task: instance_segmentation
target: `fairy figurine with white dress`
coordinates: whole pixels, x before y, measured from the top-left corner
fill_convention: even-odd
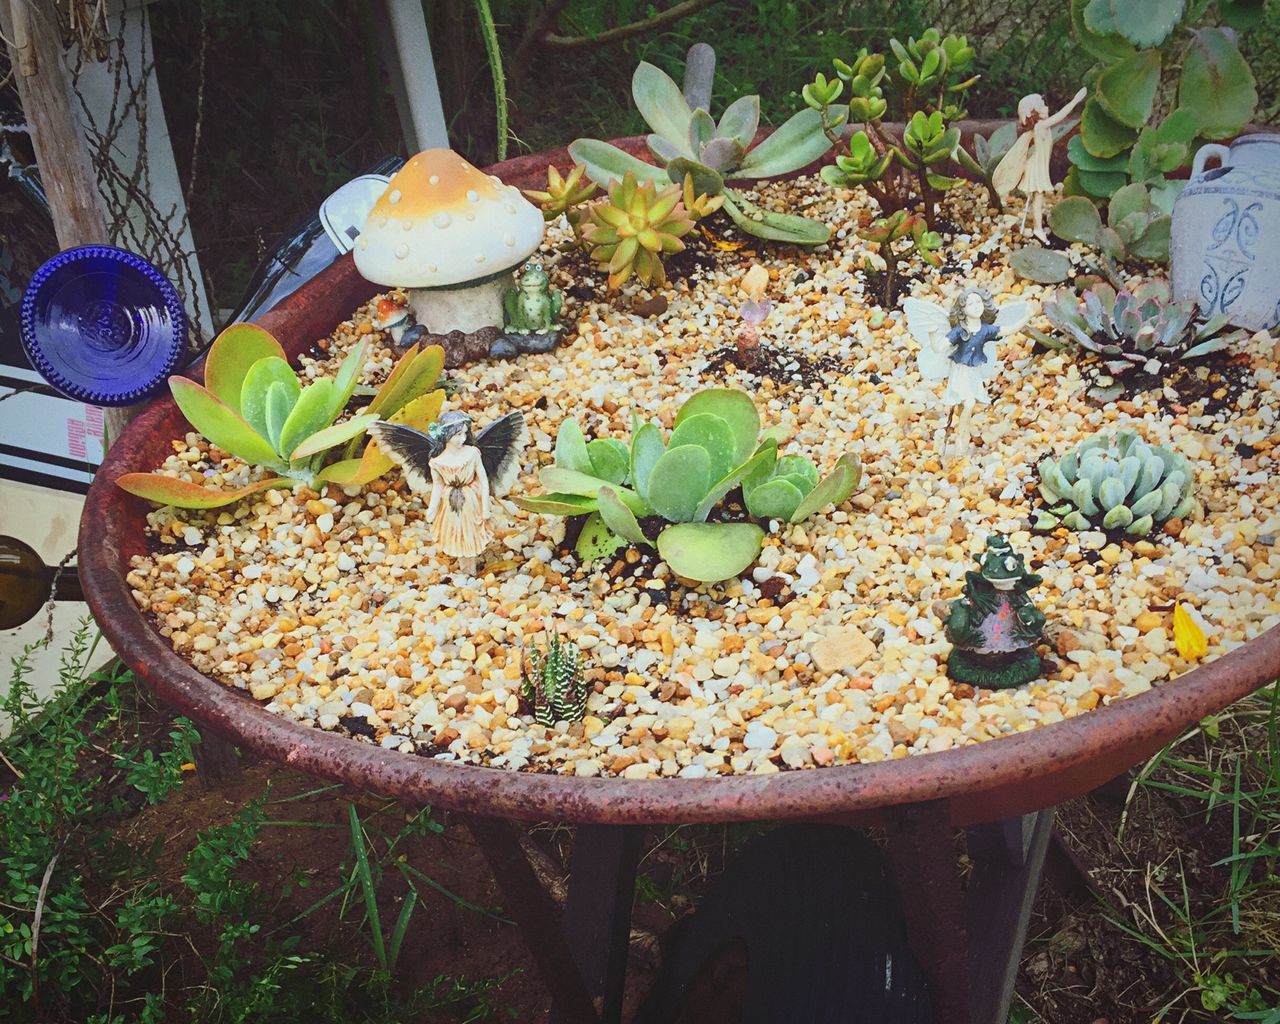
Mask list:
[[[1015,143],[998,163],[992,175],[992,186],[1003,201],[1016,189],[1026,196],[1022,222],[1023,235],[1032,235],[1047,243],[1048,237],[1044,225],[1044,197],[1053,194],[1055,186],[1051,176],[1050,159],[1054,141],[1054,128],[1067,118],[1086,97],[1087,89],[1082,88],[1069,103],[1052,116],[1041,94],[1031,94],[1020,99],[1017,111],[1020,134]],[[1032,218],[1028,228],[1028,212]]]
[[[957,295],[948,310],[937,304],[912,297],[903,302],[909,331],[921,345],[918,360],[922,376],[926,382],[947,381],[940,400],[950,408],[945,430],[950,441],[947,447],[952,456],[962,456],[968,453],[973,408],[991,403],[986,384],[995,377],[999,367],[997,340],[1016,332],[1030,317],[1033,307],[1026,301],[1011,302],[998,307],[987,292],[977,288],[967,288]]]

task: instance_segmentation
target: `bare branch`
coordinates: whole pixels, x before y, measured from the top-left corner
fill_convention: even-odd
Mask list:
[[[564,36],[548,32],[538,40],[538,45],[546,49],[559,50],[571,50],[595,48],[619,42],[638,35],[642,35],[668,26],[720,0],[685,0],[643,21],[634,22],[611,29],[594,36]]]

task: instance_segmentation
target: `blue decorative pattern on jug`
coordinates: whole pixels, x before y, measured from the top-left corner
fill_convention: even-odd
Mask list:
[[[1204,316],[1225,315],[1232,324],[1252,330],[1269,329],[1280,325],[1280,198],[1280,135],[1258,134],[1238,138],[1230,147],[1214,144],[1205,145],[1196,153],[1190,182],[1179,196],[1172,212],[1171,267],[1175,300],[1195,298]],[[1222,165],[1205,171],[1205,163],[1216,156]]]

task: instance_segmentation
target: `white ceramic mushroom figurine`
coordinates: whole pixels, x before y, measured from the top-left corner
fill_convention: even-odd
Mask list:
[[[544,217],[517,189],[483,173],[450,149],[436,148],[419,153],[394,175],[371,211],[353,252],[357,269],[369,281],[383,286],[406,288],[414,318],[434,335],[456,330],[467,333],[503,323],[502,295],[513,283],[512,273],[540,246],[544,232]]]

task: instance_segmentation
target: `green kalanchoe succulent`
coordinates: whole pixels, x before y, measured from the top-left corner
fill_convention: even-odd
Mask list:
[[[1147,186],[1139,182],[1118,188],[1107,201],[1107,223],[1103,223],[1101,214],[1093,201],[1081,196],[1070,196],[1060,201],[1049,212],[1049,227],[1058,237],[1070,242],[1081,242],[1097,250],[1104,258],[1109,277],[1119,278],[1117,264],[1135,258],[1158,262],[1168,262],[1171,222],[1170,214],[1157,206]]]
[[[795,114],[759,145],[753,145],[760,117],[760,99],[758,95],[742,96],[728,106],[717,122],[709,112],[715,52],[705,44],[697,44],[690,52],[683,91],[662,69],[642,61],[632,79],[632,94],[638,110],[652,130],[646,141],[657,165],[639,159],[601,140],[577,139],[568,148],[574,160],[584,165],[589,178],[604,186],[630,172],[640,181],[683,184],[687,175],[693,175],[693,189],[710,197],[724,196],[724,208],[742,231],[762,238],[812,246],[827,241],[830,231],[824,224],[802,217],[759,208],[726,183],[738,181],[750,182],[793,172],[823,156],[832,145],[823,129],[822,115],[808,107]]]
[[[278,475],[232,490],[204,486],[159,473],[128,473],[115,481],[123,490],[155,502],[185,508],[217,508],[269,487],[303,485],[314,487],[330,481],[344,485],[366,483],[390,468],[393,462],[370,441],[359,459],[353,456],[368,425],[385,418],[423,429],[439,412],[444,395],[433,390],[444,361],[439,345],[420,351],[416,345],[406,352],[363,414],[338,422],[357,386],[368,345],[363,341],[344,359],[335,378],[320,377],[303,385],[274,337],[254,324],[240,323],[226,328],[212,344],[205,362],[204,384],[174,375],[168,380],[175,402],[192,427],[214,445],[247,464],[262,467]],[[345,459],[333,460],[343,447],[348,448]]]
[[[545,651],[533,650],[529,658],[530,666],[527,672],[522,669],[522,697],[533,709],[536,722],[550,729],[559,721],[573,722],[580,721],[585,715],[587,697],[590,689],[585,680],[580,652],[571,642],[562,641],[558,633],[553,632]]]
[[[1105,199],[1130,182],[1147,184],[1158,208],[1167,214],[1184,183],[1165,176],[1187,166],[1200,141],[1235,136],[1253,116],[1258,99],[1254,77],[1235,40],[1235,30],[1248,27],[1262,16],[1263,4],[1247,0],[1221,0],[1214,8],[1223,25],[1202,24],[1210,5],[1179,0],[1151,0],[1139,4],[1122,0],[1070,0],[1072,28],[1079,45],[1098,61],[1092,75],[1092,91],[1081,115],[1081,134],[1068,148],[1072,166],[1065,183],[1065,192]]]
[[[1039,463],[1040,493],[1046,507],[1038,512],[1032,528],[1045,532],[1061,525],[1073,530],[1120,529],[1133,536],[1144,537],[1170,519],[1183,518],[1194,509],[1193,470],[1185,457],[1162,446],[1148,444],[1133,430],[1123,430],[1114,435],[1098,433],[1058,460],[1047,458]]]
[[[588,516],[575,550],[584,563],[611,554],[626,544],[655,547],[663,559],[682,577],[703,582],[731,579],[757,558],[765,535],[759,524],[747,522],[707,522],[712,512],[734,488],[752,489],[759,517],[799,522],[822,507],[846,501],[860,480],[860,468],[853,454],[844,455],[823,480],[808,460],[778,459],[776,440],[768,436],[760,443],[760,417],[750,396],[737,389],[709,389],[692,396],[678,411],[670,439],[664,439],[657,424],[635,421],[630,446],[610,437],[587,441],[575,420],[563,421],[556,437],[555,465],[543,470],[540,479],[548,494],[515,500],[522,508],[541,513]],[[646,535],[640,521],[654,516],[665,522],[654,542]]]
[[[1120,396],[1125,375],[1140,371],[1163,377],[1180,363],[1220,351],[1246,335],[1244,331],[1223,332],[1226,317],[1218,316],[1200,324],[1195,320],[1198,310],[1194,299],[1173,302],[1168,283],[1158,278],[1135,289],[1118,291],[1101,282],[1077,297],[1070,289],[1060,288],[1043,306],[1044,314],[1065,339],[1061,343],[1036,331],[1031,335],[1050,349],[1073,343],[1098,356],[1105,370],[1089,393],[1105,402]]]

